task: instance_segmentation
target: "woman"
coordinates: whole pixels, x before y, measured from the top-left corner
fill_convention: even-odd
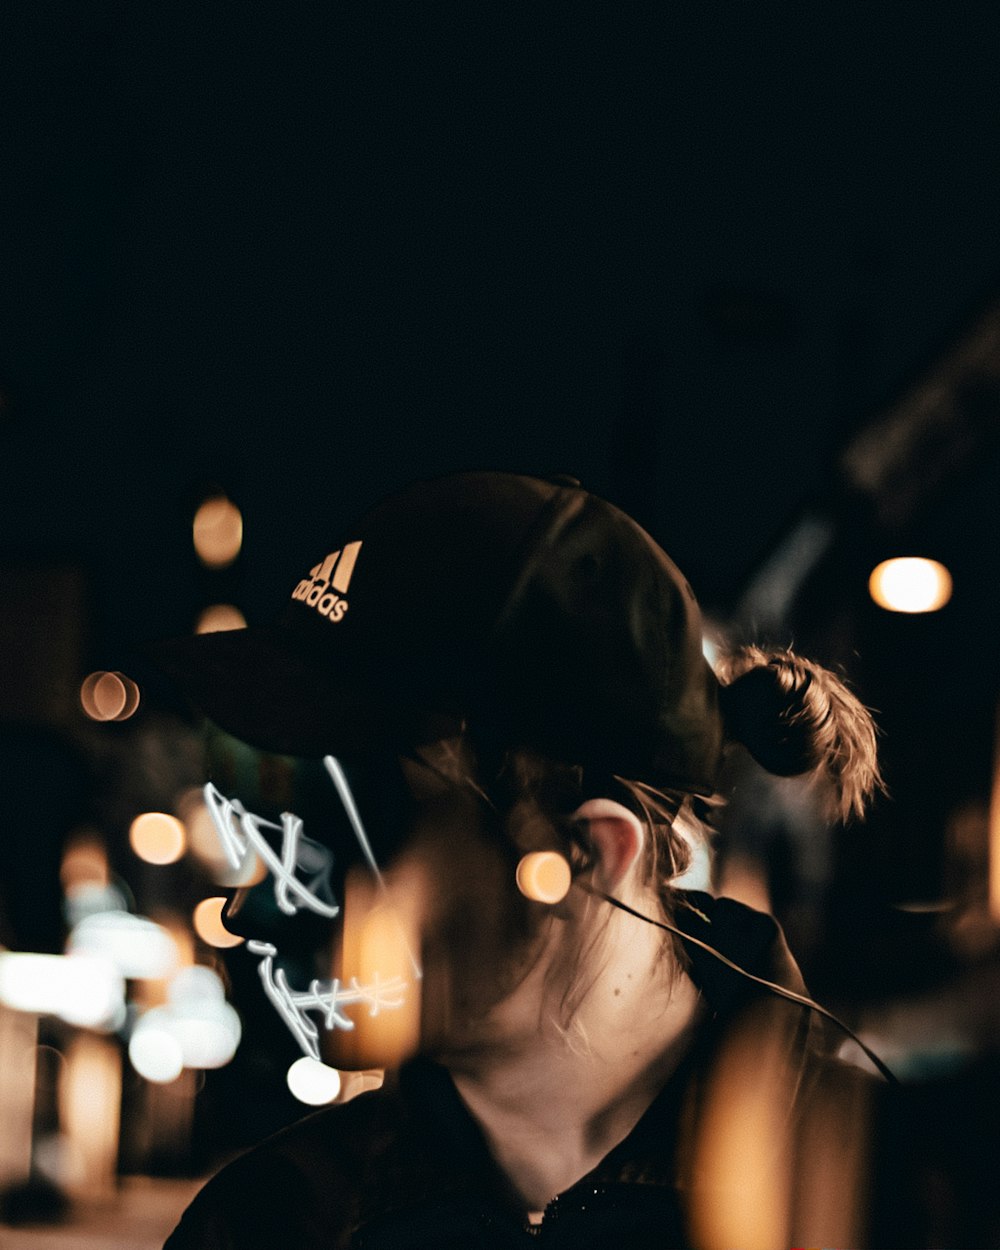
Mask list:
[[[419,1030],[410,1059],[380,1089],[294,1125],[223,1170],[197,1197],[168,1247],[512,1247],[539,1238],[554,1245],[708,1246],[727,1235],[718,1217],[745,1161],[758,1168],[750,1196],[736,1194],[736,1220],[764,1219],[763,1244],[839,1243],[858,1235],[849,1167],[840,1179],[849,1192],[817,1201],[836,1226],[816,1226],[808,1185],[793,1184],[795,1150],[821,1124],[836,1137],[858,1080],[824,1056],[818,1016],[802,1005],[803,983],[774,920],[734,902],[677,889],[728,744],[741,742],[766,769],[813,778],[838,817],[858,816],[879,783],[873,726],[865,709],[830,672],[789,653],[744,649],[712,670],[703,658],[698,604],[678,568],[630,518],[569,480],[473,472],[422,482],[380,503],[295,585],[286,613],[270,627],[180,640],[160,648],[160,662],[184,683],[197,706],[234,735],[271,752],[345,758],[371,800],[358,803],[387,896],[422,900],[415,923]],[[760,1131],[734,1170],[725,1161],[748,1114]],[[380,819],[378,799],[395,775],[407,803]],[[342,1063],[328,1038],[323,1056]]]

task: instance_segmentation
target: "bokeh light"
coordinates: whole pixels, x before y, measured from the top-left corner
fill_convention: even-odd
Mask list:
[[[347,1007],[354,1028],[323,1030],[320,1035],[320,1058],[340,1070],[395,1069],[416,1051],[419,1039],[421,1008],[421,971],[414,952],[420,949],[420,922],[427,900],[422,866],[398,865],[386,887],[380,890],[370,872],[361,868],[349,871],[344,883],[342,940],[330,963],[330,973],[344,985],[381,988],[373,1001]]]
[[[167,1028],[158,1027],[156,1020],[148,1021],[148,1017],[143,1017],[133,1033],[128,1046],[129,1059],[137,1072],[147,1080],[156,1083],[169,1083],[179,1076],[184,1066],[182,1049],[179,1042]]]
[[[80,952],[105,958],[115,965],[124,978],[161,979],[172,973],[179,964],[179,953],[171,933],[150,919],[123,911],[107,911],[86,916],[74,927],[69,939],[69,953]]]
[[[328,1104],[337,1098],[341,1090],[342,1081],[339,1071],[307,1056],[303,1056],[292,1063],[288,1070],[286,1078],[288,1087],[297,1100],[308,1105],[317,1106]]]
[[[869,579],[869,591],[874,601],[886,610],[912,614],[933,612],[940,609],[950,600],[952,593],[952,578],[947,568],[937,561],[921,557],[898,557],[881,562],[872,572]]]
[[[769,1250],[790,1244],[788,1222],[791,1184],[790,1125],[787,1112],[798,1077],[787,1061],[785,1036],[775,1025],[773,1013],[763,1010],[744,1019],[730,1034],[711,1067],[695,1132],[689,1193],[692,1242],[704,1250],[727,1250],[735,1245],[745,1250]]]
[[[246,628],[246,619],[236,606],[226,603],[218,603],[206,607],[198,617],[195,627],[195,633],[201,634],[236,630]]]
[[[523,895],[532,900],[547,904],[555,904],[562,900],[570,889],[572,878],[569,864],[562,855],[554,851],[540,851],[526,854],[520,859],[516,872],[517,885]]]
[[[65,1149],[62,1156],[53,1160],[57,1168],[62,1164],[62,1175],[57,1175],[55,1181],[88,1197],[98,1195],[112,1197],[115,1191],[121,1117],[122,1079],[122,1058],[117,1040],[81,1031],[71,1042],[59,1077],[58,1098],[60,1121],[65,1133],[60,1139]]]
[[[69,837],[63,855],[60,870],[60,879],[64,892],[69,893],[87,886],[105,888],[110,882],[109,868],[106,850],[100,834],[94,829],[82,828],[74,831]]]
[[[195,930],[200,938],[208,945],[218,948],[228,948],[240,945],[245,939],[227,930],[222,919],[222,913],[228,901],[225,897],[209,897],[200,901],[194,909],[193,922]]]
[[[230,1062],[240,1042],[242,1029],[238,1013],[225,999],[223,985],[217,974],[210,968],[196,966],[181,969],[170,982],[166,1003],[147,1010],[138,1020],[129,1043],[129,1055],[134,1067],[148,1080],[165,1084],[175,1079],[183,1068],[204,1070],[221,1067]]]
[[[223,495],[206,500],[198,509],[193,522],[193,541],[197,556],[205,566],[215,569],[228,566],[236,559],[241,549],[243,528],[242,516],[238,508]]]
[[[137,710],[140,700],[140,692],[137,684],[121,672],[98,670],[88,675],[81,684],[80,695],[81,706],[88,717],[99,722],[122,721],[129,719]]]
[[[186,828],[189,848],[211,880],[219,885],[232,888],[254,885],[263,880],[267,873],[266,864],[248,847],[245,859],[239,868],[234,868],[225,854],[215,825],[201,789],[193,787],[178,795],[176,808]]]
[[[130,828],[129,839],[132,848],[138,857],[151,864],[162,865],[173,863],[183,855],[186,845],[186,833],[182,822],[175,817],[161,812],[146,812],[136,817]]]
[[[241,1022],[235,1009],[225,1001],[225,993],[221,978],[211,969],[200,965],[182,969],[174,978],[168,989],[168,1002],[165,1007],[156,1009],[169,1023],[169,1027],[181,1045],[184,1067],[202,1069],[219,1068],[231,1060],[241,1039]]]
[[[123,1003],[124,983],[120,973],[109,960],[85,954],[60,955],[8,951],[0,953],[0,1002],[14,1010],[39,1014],[54,1014],[79,1027],[102,1028],[117,1020]]]

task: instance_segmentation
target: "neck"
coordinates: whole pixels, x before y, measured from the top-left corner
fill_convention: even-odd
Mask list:
[[[675,971],[666,976],[658,938],[631,946],[618,945],[619,955],[608,962],[577,1009],[568,1028],[562,1028],[552,1014],[535,1015],[535,1026],[504,1047],[473,1051],[448,1063],[458,1091],[483,1131],[491,1151],[529,1211],[540,1211],[552,1197],[585,1175],[630,1132],[676,1068],[691,1041],[698,1014],[698,992],[686,974]]]

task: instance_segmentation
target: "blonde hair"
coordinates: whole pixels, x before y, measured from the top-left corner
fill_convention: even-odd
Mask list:
[[[467,797],[474,794],[486,823],[492,825],[513,861],[529,850],[559,848],[577,876],[590,866],[590,847],[582,831],[573,825],[572,814],[587,797],[607,797],[623,803],[642,820],[646,833],[643,879],[656,893],[665,920],[671,921],[684,896],[672,885],[690,867],[694,848],[712,839],[706,811],[725,801],[722,795],[697,796],[610,773],[596,778],[577,765],[549,759],[527,749],[497,746],[464,727],[461,734],[425,745],[413,756],[439,784]],[[877,761],[875,725],[870,712],[835,673],[790,651],[749,645],[725,654],[716,665],[726,737],[743,744],[762,767],[778,776],[801,775],[816,786],[830,819],[861,817],[875,794],[884,788]],[[611,909],[604,907],[587,929],[585,939],[562,966],[561,1024],[569,1029],[575,1010],[597,979],[610,929]],[[690,965],[682,939],[665,932],[663,946],[673,976]]]
[[[871,713],[837,674],[787,649],[766,649],[750,644],[720,656],[715,671],[722,685],[720,700],[728,738],[739,741],[766,770],[779,776],[802,775],[822,792],[821,803],[828,817],[845,821],[863,816],[876,793],[885,789],[877,761],[877,731]]]

